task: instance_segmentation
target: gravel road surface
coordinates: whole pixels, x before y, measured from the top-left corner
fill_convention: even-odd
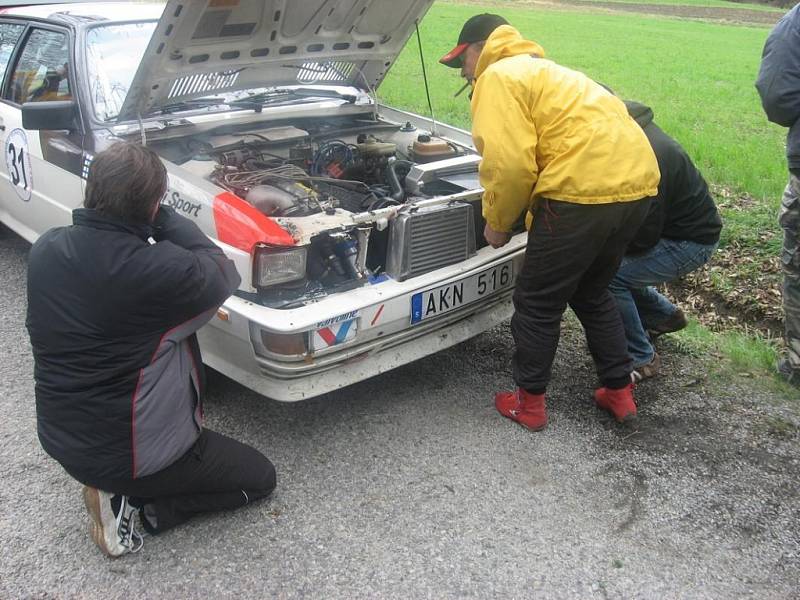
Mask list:
[[[448,351],[327,396],[297,404],[281,404],[261,397],[212,372],[206,410],[207,426],[254,445],[272,459],[278,470],[278,489],[271,499],[232,513],[207,516],[158,537],[147,537],[142,552],[115,560],[104,558],[88,538],[80,488],[41,449],[36,438],[31,354],[24,326],[26,243],[0,225],[0,305],[3,311],[0,371],[0,513],[0,598],[581,598],[800,598],[800,534],[798,402],[760,389],[757,381],[735,376],[726,381],[704,376],[710,361],[679,354],[675,345],[663,347],[667,375],[639,387],[640,430],[620,428],[589,403],[595,378],[580,330],[571,318],[565,321],[550,397],[550,427],[533,434],[497,415],[491,403],[493,391],[510,385],[511,338],[505,325]]]

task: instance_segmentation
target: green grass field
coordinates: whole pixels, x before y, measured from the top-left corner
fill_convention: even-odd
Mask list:
[[[778,241],[775,237],[764,248],[759,236],[765,231],[773,230],[779,198],[787,178],[784,153],[785,130],[766,121],[754,85],[761,53],[769,28],[726,25],[654,16],[593,14],[537,9],[510,9],[487,6],[488,10],[501,13],[527,37],[540,43],[553,61],[581,71],[613,88],[622,98],[639,100],[653,107],[658,125],[682,143],[709,181],[751,195],[759,201],[749,211],[731,211],[727,216],[723,244],[733,238],[746,243],[751,238],[756,252],[776,253]],[[469,108],[466,94],[454,99],[452,94],[464,84],[457,71],[440,66],[436,60],[452,46],[465,19],[485,8],[480,6],[436,2],[420,25],[434,108],[438,119],[469,129]],[[379,90],[382,101],[427,115],[416,38],[412,38]]]
[[[633,3],[638,4],[669,5],[704,7],[713,7],[739,9],[746,9],[770,12],[781,13],[785,10],[769,6],[763,5],[733,2],[726,0],[598,0],[605,2]],[[584,1],[591,2],[596,0],[586,0]]]

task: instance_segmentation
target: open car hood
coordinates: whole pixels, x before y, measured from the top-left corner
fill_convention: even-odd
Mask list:
[[[131,119],[163,106],[189,99],[245,89],[308,84],[347,85],[366,90],[377,87],[413,32],[415,24],[427,11],[434,0],[169,0],[137,71],[119,116],[119,120]]]

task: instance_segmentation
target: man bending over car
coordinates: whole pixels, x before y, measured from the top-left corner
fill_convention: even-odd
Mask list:
[[[277,482],[272,462],[255,449],[202,427],[204,373],[195,332],[211,319],[218,307],[238,286],[240,278],[232,262],[189,220],[159,204],[167,189],[167,173],[156,153],[139,145],[119,143],[98,154],[90,166],[83,208],[73,210],[73,225],[47,230],[32,247],[29,258],[27,326],[33,348],[38,434],[42,447],[82,484],[91,537],[104,553],[113,557],[140,550],[143,541],[134,524],[137,511],[145,529],[153,534],[162,532],[201,512],[235,508],[271,494]]]
[[[628,114],[622,101],[585,75],[544,59],[544,51],[537,43],[527,40],[498,14],[475,15],[464,24],[456,46],[439,61],[447,66],[461,69],[461,74],[473,87],[471,105],[473,141],[482,158],[479,170],[486,241],[499,249],[510,241],[514,223],[526,211],[533,215],[523,266],[516,280],[511,328],[516,347],[512,363],[516,390],[495,394],[495,406],[500,414],[532,430],[542,430],[547,424],[545,395],[559,338],[561,318],[568,304],[581,321],[602,386],[595,390],[595,402],[621,422],[635,420],[637,413],[631,382],[632,367],[620,314],[607,288],[633,235],[647,215],[648,197],[656,194],[659,180],[658,163],[643,131]]]

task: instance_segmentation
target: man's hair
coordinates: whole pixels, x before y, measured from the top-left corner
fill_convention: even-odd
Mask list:
[[[150,222],[155,208],[162,198],[167,188],[167,180],[166,169],[156,153],[146,147],[134,143],[120,142],[114,144],[94,157],[89,170],[85,193],[84,206],[107,216],[114,217],[128,223],[141,224]]]

